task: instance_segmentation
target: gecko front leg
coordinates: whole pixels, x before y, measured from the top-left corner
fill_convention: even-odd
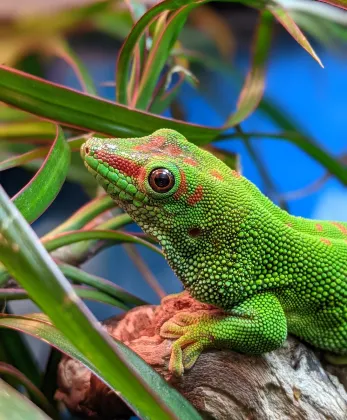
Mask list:
[[[283,309],[277,298],[273,294],[265,293],[253,296],[232,309],[230,313],[223,315],[194,314],[181,312],[177,314],[170,320],[164,323],[160,332],[161,336],[165,338],[177,339],[173,344],[169,367],[169,370],[177,376],[181,376],[185,370],[192,367],[203,350],[210,348],[227,348],[244,353],[253,354],[260,354],[274,350],[282,345],[287,336],[287,323]]]

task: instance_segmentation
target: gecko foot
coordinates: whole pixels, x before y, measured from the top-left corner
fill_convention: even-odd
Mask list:
[[[214,338],[211,332],[211,328],[216,318],[209,316],[182,312],[177,314],[172,318],[163,324],[160,331],[160,335],[164,338],[177,339],[173,344],[169,365],[169,370],[176,376],[182,376],[185,370],[190,369],[194,364],[204,349],[213,346]]]

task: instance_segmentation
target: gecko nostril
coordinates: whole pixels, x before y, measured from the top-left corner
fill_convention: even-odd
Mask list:
[[[85,154],[88,155],[89,155],[90,150],[88,146],[86,146],[85,149]]]

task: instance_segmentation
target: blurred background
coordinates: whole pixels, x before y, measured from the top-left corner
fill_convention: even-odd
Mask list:
[[[0,62],[60,84],[82,90],[73,66],[67,57],[51,53],[57,35],[64,37],[71,51],[83,64],[94,81],[98,95],[111,100],[115,99],[115,79],[117,54],[132,25],[128,9],[124,1],[109,2],[88,0],[0,0]],[[283,1],[281,1],[308,36],[324,65],[324,70],[290,37],[280,25],[276,25],[266,79],[265,101],[273,111],[281,111],[302,132],[336,157],[344,159],[346,154],[347,66],[346,31],[347,13],[321,3],[312,13],[312,1]],[[212,2],[193,11],[180,37],[180,44],[187,50],[195,52],[197,58],[190,66],[190,71],[199,82],[186,81],[180,90],[175,106],[166,111],[166,115],[205,125],[220,126],[235,108],[243,78],[249,68],[252,38],[257,20],[257,11],[235,3]],[[218,147],[237,154],[243,174],[274,200],[285,205],[292,214],[310,218],[347,220],[347,190],[305,153],[286,141],[270,138],[278,129],[262,109],[258,109],[242,125],[243,131],[255,133],[252,144],[256,159],[241,140],[231,139],[218,143]],[[158,294],[143,279],[140,271],[123,246],[115,246],[104,251],[83,266],[85,270],[109,279],[151,303],[159,303]],[[90,199],[88,184],[93,180],[84,169],[76,152],[72,171],[61,192],[50,208],[33,226],[41,236],[60,223]],[[138,248],[140,254],[146,262],[151,275],[157,279],[166,294],[181,291],[181,285],[164,261],[152,252]],[[38,166],[33,163],[22,167],[0,172],[0,182],[11,196],[27,183]],[[4,118],[0,123],[0,159],[31,149],[31,145],[15,140],[16,135],[10,135],[9,124],[17,124]],[[87,303],[100,320],[118,313],[116,309],[95,303]],[[153,1],[131,1],[132,7],[140,15]],[[21,302],[15,305],[16,311],[28,312],[28,304]]]

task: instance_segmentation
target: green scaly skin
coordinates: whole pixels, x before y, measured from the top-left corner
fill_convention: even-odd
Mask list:
[[[193,297],[200,301],[215,305],[225,310],[225,316],[180,313],[162,326],[162,337],[175,338],[169,368],[177,375],[181,375],[185,368],[190,368],[204,349],[213,347],[228,348],[244,353],[261,354],[280,347],[289,332],[319,348],[341,355],[347,354],[347,286],[346,277],[347,255],[347,223],[311,220],[292,216],[276,206],[250,182],[211,154],[190,143],[180,134],[172,130],[162,129],[147,137],[124,139],[88,139],[81,151],[86,166],[108,193],[134,220],[147,233],[156,237],[162,246],[169,264]],[[168,170],[172,185],[167,192],[158,191],[157,180],[150,179],[153,171],[160,168]]]

